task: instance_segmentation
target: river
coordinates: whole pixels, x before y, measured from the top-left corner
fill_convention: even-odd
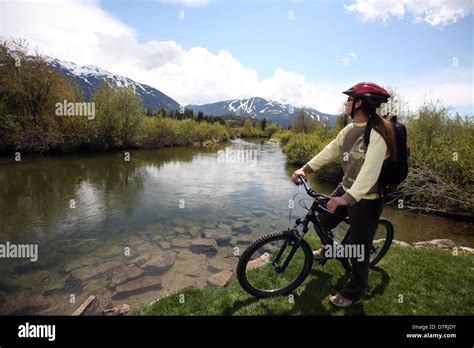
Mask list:
[[[219,271],[221,264],[226,264],[236,251],[242,249],[257,237],[272,230],[287,229],[289,222],[289,202],[299,189],[289,181],[295,167],[288,165],[278,143],[237,140],[214,148],[168,148],[153,150],[130,150],[129,154],[119,153],[91,154],[41,157],[24,155],[19,163],[12,158],[0,158],[0,243],[38,245],[38,261],[32,262],[28,259],[0,258],[0,314],[70,314],[92,294],[97,298],[86,314],[99,314],[103,309],[127,302],[133,309],[188,286],[206,287],[210,276]],[[447,237],[464,246],[474,247],[472,224],[386,207],[382,213],[394,223],[396,239],[411,242]],[[204,229],[232,231],[232,238],[211,255],[190,250],[190,244],[201,236]],[[118,287],[126,280],[159,274],[159,284],[141,292],[122,292]],[[335,187],[335,183],[310,179],[312,187],[327,194]],[[291,221],[305,212],[297,203]]]

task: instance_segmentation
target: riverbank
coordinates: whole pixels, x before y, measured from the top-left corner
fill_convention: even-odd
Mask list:
[[[208,288],[202,289],[188,288],[152,303],[139,310],[132,312],[132,315],[473,315],[474,301],[472,286],[474,279],[472,269],[474,265],[474,255],[460,251],[405,247],[394,243],[387,254],[377,267],[370,270],[368,292],[362,304],[346,309],[337,309],[329,303],[328,298],[343,286],[348,277],[340,264],[335,261],[330,261],[323,267],[315,262],[309,277],[295,290],[293,298],[284,296],[268,299],[256,299],[247,294],[239,285],[235,276],[225,288]],[[308,239],[312,245],[316,244],[316,237],[308,234]]]
[[[269,136],[280,127],[265,119],[260,120],[228,115],[224,116],[204,115],[201,111],[194,115],[194,111],[172,103],[159,101],[153,109],[145,108],[142,98],[131,86],[123,87],[113,86],[104,80],[87,98],[82,94],[81,89],[49,64],[48,58],[37,53],[32,57],[25,41],[1,40],[0,51],[7,54],[2,57],[13,64],[12,51],[22,64],[21,70],[10,64],[0,64],[2,81],[0,88],[0,152],[17,156],[29,153],[73,153],[87,151],[95,152],[99,151],[158,148],[171,146],[212,145],[241,136]],[[77,103],[83,105],[87,104],[87,110],[72,108]]]
[[[246,126],[240,127],[230,126],[226,124],[205,122],[200,122],[190,119],[183,120],[163,117],[152,117],[144,116],[139,120],[142,124],[141,133],[134,136],[132,141],[126,141],[120,137],[100,136],[94,131],[88,130],[91,134],[62,135],[58,137],[52,137],[54,140],[48,141],[52,138],[47,134],[42,134],[49,139],[45,142],[41,139],[42,147],[30,146],[21,139],[27,136],[21,129],[9,134],[9,140],[0,144],[0,153],[2,157],[14,156],[15,161],[21,161],[21,156],[28,155],[54,155],[88,154],[100,153],[149,149],[157,149],[171,147],[213,147],[231,140],[240,138],[245,139],[269,138],[279,127],[270,123],[264,131],[256,122],[254,126],[250,121]],[[121,130],[114,133],[121,133]],[[93,124],[90,126],[98,126]]]

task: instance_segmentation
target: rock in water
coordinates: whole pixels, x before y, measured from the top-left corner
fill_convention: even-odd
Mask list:
[[[229,245],[232,236],[232,232],[231,228],[226,225],[221,224],[216,228],[208,229],[204,229],[201,235],[203,238],[208,239],[214,239],[218,245],[219,246],[225,246]]]
[[[176,261],[177,257],[176,253],[172,252],[168,252],[168,253],[156,256],[151,258],[145,265],[145,269],[148,273],[157,274],[161,274],[169,270],[173,266]]]
[[[226,258],[216,259],[217,260],[212,259],[209,264],[209,270],[212,272],[219,272],[224,270],[235,271],[237,267],[238,262],[238,258],[236,257],[224,257]]]
[[[113,297],[113,298],[117,299],[127,297],[136,294],[158,289],[162,287],[162,281],[161,277],[157,276],[145,276],[116,286],[116,292]]]
[[[172,243],[171,241],[171,246],[174,248],[189,248],[191,244],[191,239],[173,239]]]
[[[138,267],[133,264],[130,264],[130,265],[122,267],[118,267],[113,270],[111,278],[111,286],[116,286],[131,280],[141,275],[144,271]]]
[[[233,275],[233,272],[229,270],[225,270],[218,273],[211,275],[207,280],[207,281],[210,286],[217,287],[225,287],[230,281]]]
[[[199,239],[193,240],[190,248],[194,253],[201,253],[210,254],[214,253],[218,250],[216,241],[214,239],[203,238]]]
[[[252,232],[252,231],[249,225],[243,222],[237,222],[233,224],[232,229],[237,232],[240,233],[248,234]]]
[[[164,249],[169,249],[171,245],[169,242],[163,241],[158,243],[161,248]]]
[[[262,210],[258,209],[254,209],[253,211],[252,209],[252,214],[256,216],[257,217],[262,217],[266,215],[266,212]]]

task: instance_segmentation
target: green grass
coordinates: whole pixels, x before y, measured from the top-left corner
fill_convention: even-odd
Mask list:
[[[405,248],[393,244],[388,253],[376,267],[370,270],[368,291],[362,303],[347,309],[337,309],[328,302],[328,297],[342,288],[348,278],[340,263],[334,260],[328,261],[324,267],[315,262],[309,277],[294,291],[294,301],[288,296],[265,299],[255,299],[242,290],[235,277],[226,288],[215,288],[199,289],[189,288],[159,300],[131,314],[134,315],[472,315],[474,311],[474,299],[472,288],[474,281],[474,256],[463,253],[454,256],[452,251]],[[313,247],[317,244],[314,236],[307,236]],[[184,304],[180,300],[184,294]]]

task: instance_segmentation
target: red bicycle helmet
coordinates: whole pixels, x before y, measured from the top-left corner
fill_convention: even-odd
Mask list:
[[[363,101],[366,109],[370,117],[371,112],[378,108],[383,103],[387,102],[390,97],[389,92],[380,86],[374,83],[368,82],[362,82],[357,84],[345,91],[343,93],[349,96]],[[351,117],[353,117],[354,109],[354,102],[353,104],[351,113]]]

